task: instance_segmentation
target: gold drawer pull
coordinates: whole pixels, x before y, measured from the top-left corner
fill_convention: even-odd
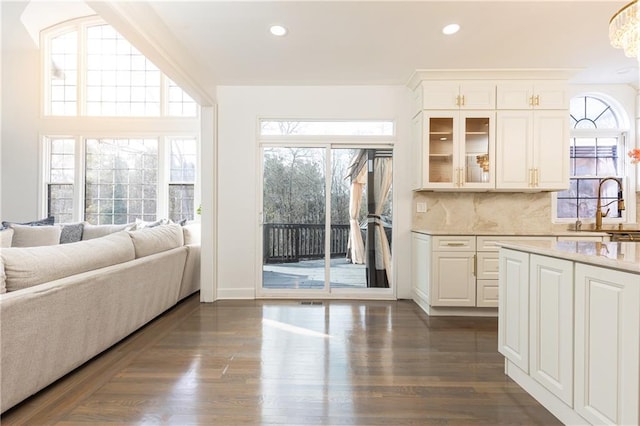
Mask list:
[[[449,242],[448,241],[447,246],[454,246],[458,247],[466,245],[464,244],[466,243],[458,242]]]

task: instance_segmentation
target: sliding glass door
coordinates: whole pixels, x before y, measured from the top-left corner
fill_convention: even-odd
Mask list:
[[[262,148],[262,204],[261,225],[262,247],[262,294],[298,294],[305,291],[311,294],[322,294],[367,291],[371,288],[391,288],[392,166],[391,149],[342,147],[334,145],[316,146],[277,146],[269,145]]]

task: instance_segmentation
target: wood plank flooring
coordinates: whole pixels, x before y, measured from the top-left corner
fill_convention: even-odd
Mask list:
[[[427,316],[412,301],[327,301],[311,304],[294,301],[224,301],[202,305],[194,295],[117,345],[1,416],[2,425],[25,424],[93,425],[98,424],[253,425],[436,425],[561,424],[551,414],[504,375],[503,358],[497,351],[497,320],[493,318],[440,318]]]

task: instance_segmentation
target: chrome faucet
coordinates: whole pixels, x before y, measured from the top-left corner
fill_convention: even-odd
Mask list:
[[[621,179],[613,177],[606,177],[600,181],[598,188],[597,195],[597,202],[595,220],[595,230],[598,231],[602,230],[602,218],[607,216],[610,210],[609,208],[603,213],[601,208],[608,206],[617,200],[617,207],[619,212],[625,210],[625,206],[624,201],[622,194],[622,184]],[[609,180],[614,180],[618,185],[618,199],[610,202],[602,206],[601,199],[601,189],[604,182]]]

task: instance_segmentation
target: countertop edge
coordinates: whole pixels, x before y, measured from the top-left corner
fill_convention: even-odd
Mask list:
[[[551,257],[569,260],[576,262],[613,269],[636,274],[640,274],[640,253],[635,250],[639,247],[638,243],[619,242],[579,242],[575,241],[549,242],[506,241],[497,243],[498,247]],[[624,253],[625,248],[634,253],[633,259],[621,259],[609,257],[614,255],[618,256],[618,253]]]

